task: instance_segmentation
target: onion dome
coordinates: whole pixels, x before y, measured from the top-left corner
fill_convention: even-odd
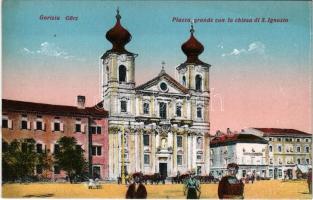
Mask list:
[[[191,28],[190,31],[191,35],[189,39],[183,44],[182,44],[181,48],[184,53],[187,57],[187,59],[185,63],[193,63],[198,64],[203,63],[198,57],[204,50],[204,48],[202,44],[194,37],[194,31],[193,24],[191,24]]]
[[[119,13],[119,9],[117,9],[116,19],[116,23],[115,26],[108,31],[107,31],[106,35],[106,39],[110,41],[112,44],[112,49],[108,51],[111,51],[109,52],[122,53],[130,53],[125,49],[125,45],[130,42],[130,41],[132,37],[130,33],[123,27],[122,26],[120,22],[121,17]]]

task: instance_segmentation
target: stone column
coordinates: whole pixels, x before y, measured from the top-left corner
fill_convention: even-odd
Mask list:
[[[139,95],[138,98],[138,105],[135,106],[138,106],[139,111],[139,115],[143,115],[143,106],[142,95]]]
[[[134,115],[136,115],[136,106],[142,107],[143,106],[139,106],[142,104],[136,105],[135,93],[134,95],[133,93],[130,97],[130,99],[131,111],[130,111],[132,115],[136,116]]]
[[[117,77],[117,68],[118,70],[117,61],[117,55],[113,54],[111,58],[110,67],[110,71],[111,79],[112,81],[116,81],[118,80]]]
[[[135,151],[136,153],[135,146],[136,148],[135,143],[135,132],[131,132],[133,133],[128,136],[130,137],[129,144],[130,147],[129,152],[129,158],[130,164],[129,173],[131,173],[135,171],[136,169],[136,162],[132,162],[136,160],[136,158]]]
[[[141,131],[139,136],[140,140],[139,138],[140,143],[139,141],[140,151],[140,157],[139,155],[140,161],[140,171],[142,171],[143,173],[144,169],[144,154],[143,150],[144,152],[143,145],[143,131]]]
[[[204,90],[209,91],[209,70],[208,70],[204,72],[204,78],[203,76],[204,80]]]
[[[196,114],[197,110],[196,105],[196,100],[193,98],[191,98],[190,101],[190,107],[191,113],[190,114],[191,120],[195,120],[196,118]]]
[[[114,154],[114,145],[113,136],[112,138],[113,134],[111,133],[109,133],[109,179],[112,179],[113,177],[113,170]]]
[[[173,132],[173,173],[177,174],[177,133],[175,132]]]
[[[191,168],[191,164],[192,156],[190,148],[191,150],[191,136],[188,136],[187,134],[187,152],[186,150],[187,154],[187,164],[188,162],[187,166],[187,170],[190,170]]]
[[[208,175],[210,170],[209,168],[210,166],[210,155],[209,148],[210,150],[209,145],[209,138],[206,133],[202,134],[204,135],[203,139],[204,139],[203,147],[204,163],[204,173]]]
[[[121,152],[121,138],[122,134],[121,131],[119,131],[116,138],[117,148],[118,146],[117,150],[117,154],[115,155],[119,155],[117,157],[117,163],[116,174],[119,176],[121,176],[121,155],[122,157]]]
[[[135,156],[136,168],[136,172],[139,172],[140,170],[140,158],[139,160],[140,156],[140,152],[139,139],[140,131],[137,130],[135,137],[135,152],[136,158]]]
[[[169,103],[168,116],[168,118],[173,118],[175,115],[176,107],[174,112],[174,102],[172,99]]]
[[[153,95],[151,95],[150,98],[150,116],[151,116],[155,117],[155,99]]]
[[[189,65],[188,67],[189,71],[189,88],[191,89],[195,89],[195,81],[194,78],[195,80],[194,73],[194,66],[193,65]]]
[[[185,99],[183,100],[182,111],[182,116],[185,120],[187,117],[187,108],[188,110],[187,104],[187,100]]]
[[[156,137],[154,130],[152,130],[151,135],[151,156],[150,156],[152,160],[152,163],[150,171],[153,173],[155,173],[155,169],[156,153],[156,143],[155,138],[156,140],[155,136]]]
[[[197,148],[196,144],[195,135],[192,135],[191,138],[191,154],[190,152],[191,156],[191,169],[194,169],[196,165],[196,156]]]
[[[114,151],[116,156],[114,158],[114,179],[116,179],[119,173],[119,160],[120,154],[119,150],[118,135],[120,134],[114,134]]]

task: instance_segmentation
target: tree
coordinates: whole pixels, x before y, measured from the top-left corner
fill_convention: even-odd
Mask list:
[[[2,157],[3,163],[3,168],[2,172],[4,181],[15,180],[19,180],[23,182],[30,178],[34,176],[35,167],[38,162],[38,154],[34,150],[35,144],[35,140],[30,138],[25,139],[14,140],[9,144],[3,141],[2,144],[6,146],[3,147],[3,153]]]
[[[84,157],[84,150],[77,145],[77,140],[73,137],[68,137],[64,136],[58,140],[59,150],[60,151],[55,152],[54,158],[56,163],[60,168],[61,169],[65,171],[71,183],[75,180],[78,180],[83,177],[88,173],[88,164],[85,158]]]
[[[49,178],[49,174],[51,171],[54,161],[53,162],[53,157],[50,151],[51,150],[48,150],[44,152],[39,154],[38,158],[38,162],[40,166],[41,166],[43,170],[42,177],[47,179]]]

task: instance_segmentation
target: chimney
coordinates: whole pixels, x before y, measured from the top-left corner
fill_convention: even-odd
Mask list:
[[[227,134],[230,135],[231,133],[230,128],[227,128]]]
[[[221,135],[221,131],[219,130],[216,131],[216,136],[220,136]]]
[[[85,100],[86,100],[85,96],[79,95],[77,97],[77,108],[82,109],[86,108],[85,107]]]

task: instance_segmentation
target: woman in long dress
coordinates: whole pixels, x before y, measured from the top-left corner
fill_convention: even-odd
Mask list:
[[[186,195],[186,189],[187,191],[187,199],[198,199],[200,197],[200,193],[201,194],[199,181],[195,178],[195,174],[196,173],[192,172],[187,180],[186,179],[185,186],[184,195]],[[197,193],[198,191],[198,195]]]

